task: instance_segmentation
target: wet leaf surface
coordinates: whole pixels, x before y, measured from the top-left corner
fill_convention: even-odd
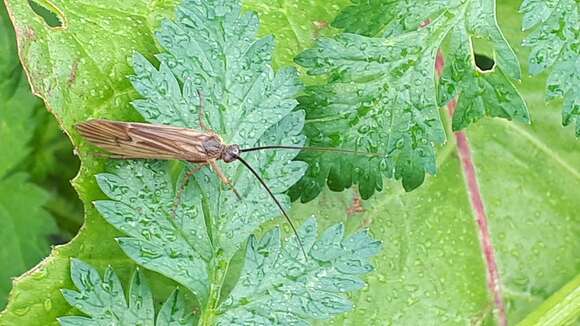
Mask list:
[[[330,156],[322,153],[305,153],[299,158],[308,163],[309,169],[299,183],[293,186],[290,194],[293,200],[299,199],[304,202],[314,199],[326,185],[333,191],[341,191],[357,184],[363,200],[369,198],[376,192],[383,189],[383,178],[400,180],[407,191],[414,190],[424,182],[426,173],[435,175],[436,147],[445,143],[445,134],[438,108],[446,104],[458,93],[462,94],[454,120],[453,129],[460,129],[486,116],[529,122],[528,110],[512,82],[521,78],[518,60],[497,24],[494,1],[467,1],[463,2],[434,0],[421,2],[394,1],[390,2],[356,1],[339,15],[334,24],[348,32],[333,38],[321,38],[313,48],[306,50],[296,58],[296,62],[307,70],[308,74],[326,77],[326,83],[309,86],[299,106],[306,111],[306,135],[310,144],[317,146],[339,148],[380,155],[369,163],[366,157],[351,155]],[[475,67],[472,42],[476,39],[485,40],[492,49],[498,69],[491,73],[482,73]],[[448,67],[444,72],[440,86],[435,80],[436,55],[441,47]],[[449,52],[442,44],[447,38],[450,44]],[[358,29],[363,24],[369,29]]]
[[[155,314],[153,295],[141,271],[137,270],[133,273],[130,286],[125,299],[125,292],[120,280],[110,266],[105,271],[103,277],[91,266],[79,260],[73,259],[71,263],[71,278],[77,290],[63,289],[62,293],[68,303],[90,317],[76,316],[65,316],[58,319],[61,326],[90,325],[117,325],[164,326],[193,325],[193,316],[188,311],[182,295],[177,290],[173,291],[163,304],[156,319]]]

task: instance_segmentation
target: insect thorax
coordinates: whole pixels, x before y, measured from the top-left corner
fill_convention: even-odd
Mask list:
[[[202,145],[206,154],[209,158],[213,158],[217,159],[221,158],[224,152],[225,148],[226,147],[221,139],[216,135],[212,135],[202,141]]]

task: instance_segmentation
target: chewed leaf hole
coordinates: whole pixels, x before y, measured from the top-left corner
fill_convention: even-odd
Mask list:
[[[29,0],[28,2],[31,8],[37,15],[43,19],[48,26],[53,27],[62,27],[64,19],[63,20],[62,13],[56,7],[48,2],[41,4],[35,1]]]
[[[476,66],[482,71],[488,71],[492,70],[495,64],[494,60],[488,56],[481,54],[475,53],[474,56]]]

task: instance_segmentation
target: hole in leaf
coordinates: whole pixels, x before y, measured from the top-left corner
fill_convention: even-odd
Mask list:
[[[48,26],[53,27],[63,27],[63,18],[59,10],[51,4],[47,2],[45,5],[42,5],[36,2],[37,1],[27,0],[31,8],[37,15],[43,19]]]
[[[488,56],[486,55],[475,53],[474,56],[476,66],[482,71],[488,71],[492,70],[495,64],[494,60]]]

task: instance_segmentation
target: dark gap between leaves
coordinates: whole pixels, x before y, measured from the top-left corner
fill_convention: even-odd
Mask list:
[[[50,234],[49,236],[48,234],[48,239],[51,245],[62,245],[67,243],[67,242],[71,240],[67,238],[60,234]]]
[[[31,8],[37,15],[43,19],[48,26],[53,27],[62,27],[63,23],[62,24],[63,19],[60,16],[56,8],[50,8],[40,4],[32,0],[27,0]]]

